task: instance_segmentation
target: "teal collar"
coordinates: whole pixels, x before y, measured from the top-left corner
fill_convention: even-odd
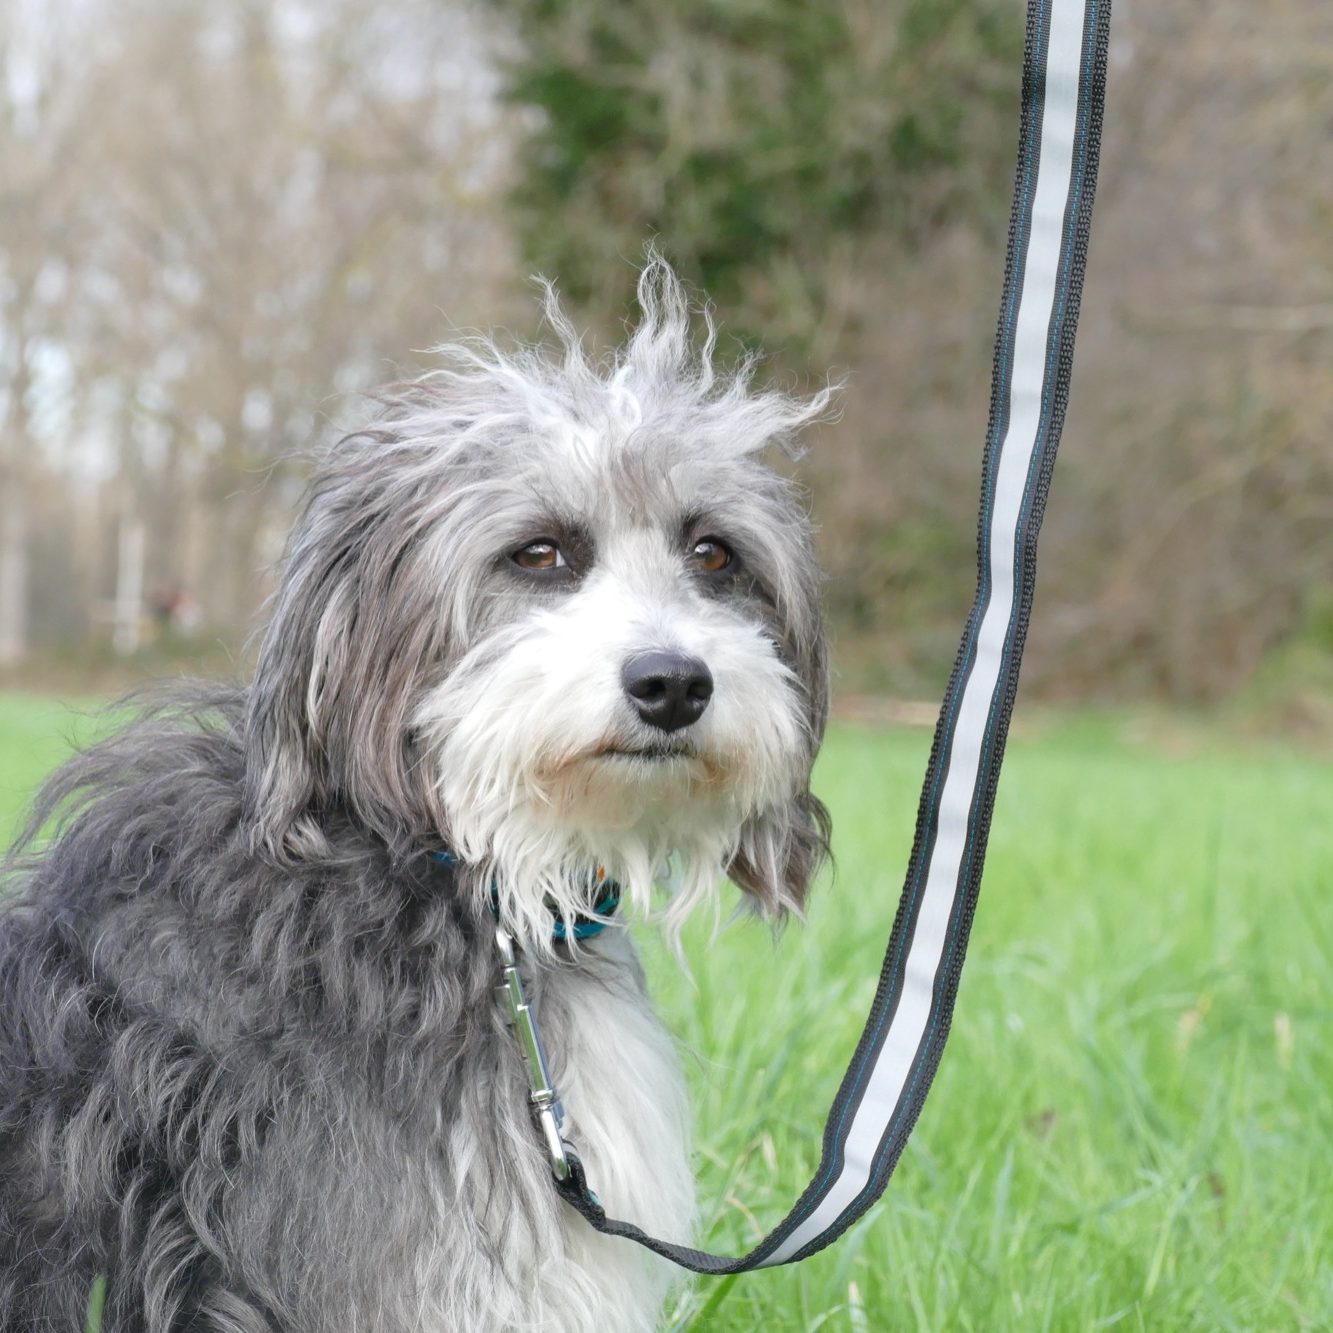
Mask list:
[[[557,943],[564,943],[571,937],[577,941],[588,940],[600,934],[608,924],[607,919],[615,914],[620,904],[621,890],[619,883],[608,877],[600,869],[589,876],[590,882],[597,884],[598,896],[592,907],[592,914],[579,914],[568,924],[565,918],[552,913],[552,940]],[[438,865],[451,870],[462,864],[461,858],[453,851],[434,851],[429,854]],[[492,909],[498,917],[498,891],[492,886]]]

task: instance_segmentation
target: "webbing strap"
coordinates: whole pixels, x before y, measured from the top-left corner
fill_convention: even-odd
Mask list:
[[[607,1218],[577,1163],[559,1191],[598,1231],[636,1241],[691,1270],[716,1276],[797,1261],[829,1245],[881,1196],[917,1119],[943,1052],[980,885],[985,849],[1033,598],[1038,534],[1066,407],[1097,168],[1109,32],[1110,0],[1028,0],[1018,166],[994,363],[980,512],[977,591],[938,721],[919,808],[913,850],[871,1012],[827,1119],[818,1171],[790,1213],[747,1255],[730,1259],[656,1239],[629,1223]]]

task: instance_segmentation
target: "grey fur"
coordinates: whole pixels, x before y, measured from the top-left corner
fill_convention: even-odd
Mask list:
[[[452,839],[427,740],[417,722],[424,695],[465,662],[472,671],[550,593],[517,582],[501,554],[546,524],[583,531],[604,504],[651,516],[667,530],[707,502],[744,557],[745,579],[718,591],[731,614],[762,626],[802,697],[803,743],[791,757],[790,798],[750,813],[731,844],[730,875],[768,910],[799,905],[826,846],[827,817],[807,787],[827,708],[827,672],[808,526],[790,487],[756,459],[825,408],[748,388],[748,366],[728,379],[688,346],[685,299],[664,264],[650,261],[640,294],[645,318],[619,359],[594,364],[549,298],[561,351],[501,354],[489,342],[445,349],[446,369],[387,394],[382,417],[324,458],[292,535],[253,683],[243,691],[191,690],[148,708],[117,735],[70,760],[45,786],[9,866],[0,924],[0,1329],[80,1329],[93,1277],[107,1276],[106,1333],[419,1330],[424,1310],[448,1312],[451,1327],[481,1326],[482,1284],[525,1282],[516,1254],[553,1254],[562,1218],[527,1118],[521,1068],[490,995],[495,980],[484,866],[441,878],[423,853]],[[604,436],[626,392],[641,415],[591,493],[547,460],[549,423]],[[588,968],[624,1004],[642,1003],[638,973],[592,955],[537,960],[537,969]],[[457,1128],[462,1128],[471,1174],[460,1174]]]

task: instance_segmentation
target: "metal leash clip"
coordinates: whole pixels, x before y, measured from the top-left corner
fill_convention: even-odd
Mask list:
[[[527,1065],[529,1080],[529,1098],[533,1115],[541,1132],[553,1174],[561,1183],[570,1176],[570,1159],[578,1160],[576,1152],[563,1138],[564,1109],[552,1080],[533,1009],[527,1002],[517,964],[517,951],[511,936],[503,927],[496,927],[496,940],[502,963],[502,983],[496,988]]]

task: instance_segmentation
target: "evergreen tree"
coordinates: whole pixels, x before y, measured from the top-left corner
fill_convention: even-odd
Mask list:
[[[853,262],[877,238],[908,249],[946,221],[1003,206],[1012,151],[1014,76],[1021,39],[1021,8],[994,0],[828,0],[568,0],[499,0],[519,29],[519,52],[507,67],[507,97],[531,111],[513,200],[528,261],[559,278],[565,293],[594,316],[624,309],[643,241],[654,236],[687,277],[702,285],[728,312],[730,330],[799,344],[807,356],[810,330],[818,323],[830,264]]]

